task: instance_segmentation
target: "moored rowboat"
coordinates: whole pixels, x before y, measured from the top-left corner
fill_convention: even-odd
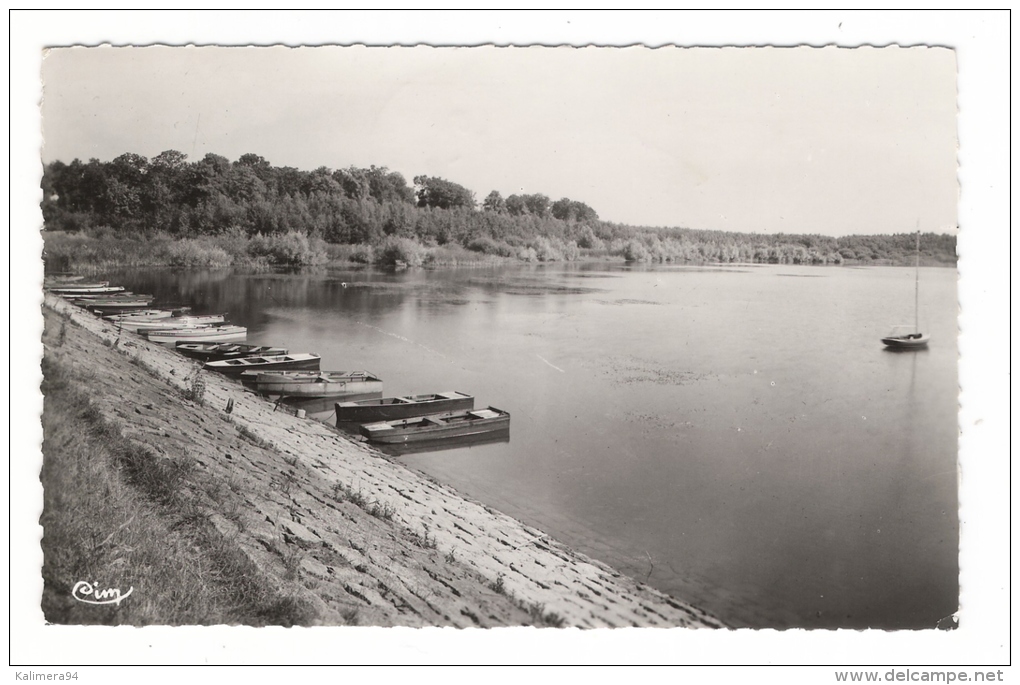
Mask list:
[[[474,409],[474,398],[466,393],[448,392],[343,402],[336,404],[336,421],[339,428],[343,424],[364,423],[395,420],[441,413]]]
[[[485,434],[509,429],[510,413],[493,407],[489,407],[485,409],[456,412],[408,419],[364,424],[360,429],[361,434],[371,442],[387,444],[398,444],[423,441],[445,439],[454,437]]]
[[[203,368],[233,376],[241,376],[245,374],[251,374],[250,378],[254,381],[254,376],[264,370],[318,370],[321,362],[320,355],[309,353],[298,353],[294,354],[245,357],[207,362]]]
[[[204,315],[200,316],[176,316],[147,320],[119,320],[114,323],[120,329],[143,334],[163,330],[207,327],[224,323],[225,317],[221,315]]]
[[[126,289],[121,286],[110,286],[108,281],[92,283],[87,284],[77,283],[70,285],[58,285],[47,287],[48,291],[56,294],[67,295],[98,293],[111,293],[124,291]]]
[[[348,372],[344,371],[323,372],[311,371],[267,371],[256,374],[254,381],[257,392],[264,395],[294,397],[336,397],[346,395],[363,395],[382,391],[382,380],[367,371]]]
[[[145,334],[149,341],[163,344],[174,345],[178,342],[235,342],[244,341],[247,336],[247,327],[228,325],[214,325],[212,326],[203,326],[149,331]]]
[[[232,343],[195,343],[177,342],[175,349],[183,355],[206,362],[243,357],[260,356],[286,355],[289,351],[284,348],[251,345]]]
[[[126,313],[120,313],[105,315],[104,319],[113,323],[137,321],[150,321],[160,319],[165,319],[177,315],[180,310],[158,309],[147,309]]]

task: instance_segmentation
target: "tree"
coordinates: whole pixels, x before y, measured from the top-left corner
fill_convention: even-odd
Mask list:
[[[418,206],[446,209],[458,207],[474,208],[475,204],[474,194],[466,188],[457,184],[438,177],[432,177],[421,175],[414,178],[414,183],[417,188]]]
[[[483,209],[486,211],[494,212],[498,214],[506,213],[507,209],[506,202],[497,190],[492,190],[483,202]]]
[[[268,181],[272,171],[272,166],[266,159],[261,156],[254,153],[246,153],[240,157],[235,164],[242,167],[248,167],[264,182]]]
[[[164,172],[176,172],[183,168],[187,161],[187,155],[175,150],[167,150],[154,157],[151,163],[153,170]]]
[[[513,194],[506,198],[505,205],[507,211],[514,216],[518,216],[527,213],[527,207],[522,196]]]
[[[548,213],[550,205],[550,200],[548,196],[540,193],[523,195],[522,198],[530,214],[540,217],[544,217]]]

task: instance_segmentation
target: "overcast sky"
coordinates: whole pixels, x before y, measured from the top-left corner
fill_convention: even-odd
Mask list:
[[[954,232],[958,221],[956,53],[946,48],[493,48],[343,48],[106,47],[52,49],[43,61],[44,161],[98,158],[106,161],[128,151],[151,157],[170,148],[186,153],[193,162],[212,152],[233,160],[251,151],[277,165],[304,168],[383,165],[411,179],[419,174],[443,177],[472,189],[480,202],[493,188],[503,194],[536,193],[585,201],[607,220],[631,224],[761,232],[844,234],[923,231]]]

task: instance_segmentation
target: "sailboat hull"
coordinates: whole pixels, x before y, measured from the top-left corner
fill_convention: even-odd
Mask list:
[[[888,347],[902,349],[919,348],[926,347],[930,338],[929,334],[917,333],[917,334],[898,336],[890,336],[882,339],[882,343]]]

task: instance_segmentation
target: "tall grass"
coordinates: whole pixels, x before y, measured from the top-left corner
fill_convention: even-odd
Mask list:
[[[68,271],[78,273],[97,273],[120,267],[158,266],[181,267],[240,267],[257,269],[272,266],[307,266],[327,263],[330,258],[324,241],[296,233],[267,236],[257,235],[250,237],[235,232],[196,238],[175,238],[165,234],[115,234],[107,229],[96,229],[90,232],[72,233],[44,232],[44,258],[47,272]]]
[[[207,476],[198,476],[192,459],[161,457],[125,439],[103,416],[66,367],[50,358],[44,358],[43,468],[44,504],[40,521],[43,527],[43,611],[47,621],[60,624],[193,625],[235,624],[288,626],[313,623],[316,615],[311,606],[262,572],[240,547],[218,530],[211,520],[213,512],[199,494],[208,489]],[[74,601],[71,590],[78,581],[99,582],[101,588],[133,589],[131,595],[118,605],[94,606]]]

